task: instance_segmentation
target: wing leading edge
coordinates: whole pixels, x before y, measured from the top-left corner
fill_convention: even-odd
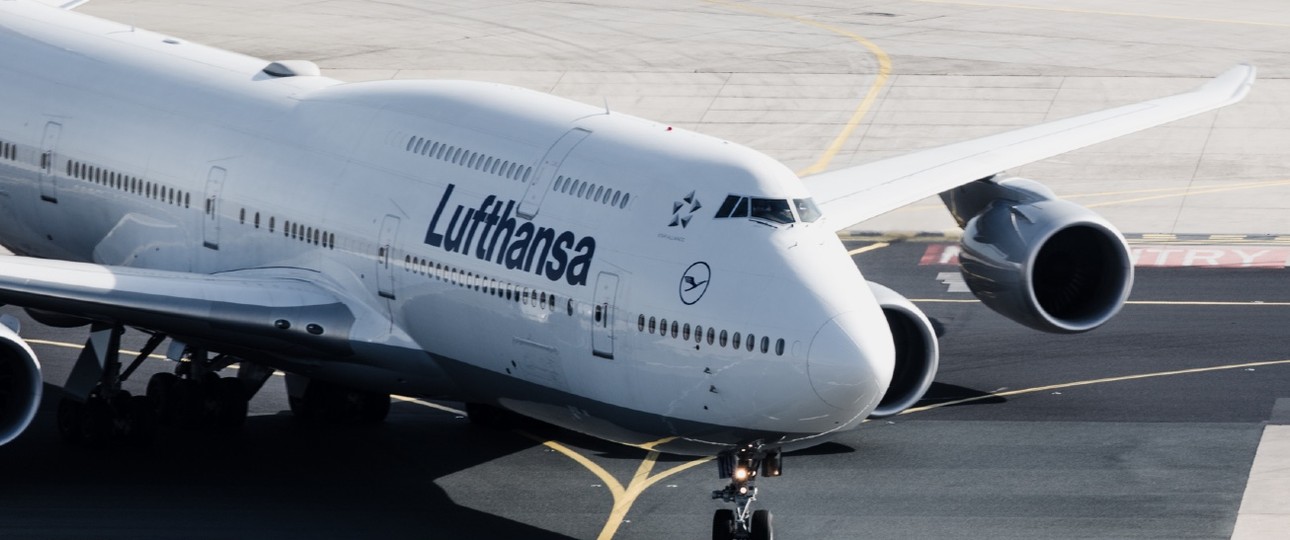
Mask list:
[[[808,177],[805,181],[825,215],[838,230],[978,179],[988,177],[1009,169],[1236,103],[1247,95],[1256,78],[1256,68],[1248,65],[1238,65],[1195,90],[1172,96],[1119,107],[917,152]]]
[[[307,353],[337,357],[352,355],[349,338],[356,321],[355,306],[340,295],[317,284],[315,273],[292,269],[255,270],[213,275],[150,270],[8,256],[0,258],[0,304],[8,304],[151,329],[175,336],[284,353]]]

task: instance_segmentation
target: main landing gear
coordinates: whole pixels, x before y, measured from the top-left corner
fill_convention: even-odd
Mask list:
[[[120,339],[125,329],[117,324],[93,323],[90,335],[68,379],[58,411],[58,427],[60,435],[66,442],[99,444],[116,441],[138,444],[151,443],[159,426],[235,429],[241,426],[247,415],[247,402],[272,374],[272,369],[245,362],[240,367],[237,377],[220,377],[217,372],[239,360],[225,355],[209,357],[206,351],[190,348],[183,350],[184,359],[174,373],[159,373],[150,377],[145,396],[133,396],[121,386],[168,336],[153,333],[140,353],[123,371],[120,359]]]
[[[767,510],[750,511],[751,503],[756,500],[757,489],[755,481],[759,474],[768,478],[782,475],[782,455],[779,449],[763,449],[760,444],[751,444],[736,450],[721,454],[717,460],[720,479],[730,479],[730,483],[724,489],[713,491],[712,498],[735,504],[735,509],[721,509],[716,511],[713,517],[712,539],[717,540],[749,539],[756,540],[773,540],[772,514]]]

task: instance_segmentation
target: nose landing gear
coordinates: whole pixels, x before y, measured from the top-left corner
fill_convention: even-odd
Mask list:
[[[717,459],[720,479],[730,479],[730,483],[723,489],[713,491],[712,498],[735,504],[735,509],[721,509],[714,512],[712,536],[713,540],[749,539],[754,540],[773,540],[772,514],[766,509],[751,511],[751,503],[756,500],[757,488],[754,481],[759,475],[769,477],[780,476],[782,472],[782,455],[779,449],[770,450],[762,448],[760,444],[751,444],[737,450],[721,454]]]

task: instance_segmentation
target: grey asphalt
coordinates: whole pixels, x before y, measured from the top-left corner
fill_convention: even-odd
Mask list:
[[[774,510],[780,538],[1226,538],[1230,536],[1260,434],[1277,398],[1290,397],[1290,365],[1275,365],[1095,384],[978,401],[872,422],[832,443],[787,458],[785,477],[763,480],[759,506]],[[252,403],[253,416],[235,436],[170,431],[155,448],[93,450],[63,446],[56,438],[51,394],[30,432],[0,451],[0,538],[596,538],[604,527],[613,502],[605,482],[568,458],[518,433],[473,427],[456,415],[408,403],[396,404],[389,423],[373,430],[302,425],[287,413],[281,383],[275,380]],[[945,327],[942,370],[926,404],[1009,390],[1121,376],[1290,359],[1281,334],[1290,317],[1290,307],[1132,305],[1105,327],[1081,336],[1049,336],[1018,327],[975,303],[919,303]],[[714,503],[707,492],[721,486],[708,463],[657,482],[636,500],[613,538],[705,538]],[[1141,269],[1133,300],[1290,301],[1285,270]],[[916,266],[926,244],[904,243],[858,256],[869,278],[935,301],[959,299],[935,279],[941,268]],[[523,429],[574,448],[627,485],[645,453],[534,424]],[[72,349],[37,344],[51,381],[61,382],[75,355]],[[81,332],[51,329],[28,323],[26,337],[64,342],[83,341]],[[684,463],[689,459],[663,455],[653,473]],[[149,362],[145,371],[165,368],[164,362]]]
[[[1099,211],[1124,230],[1142,232],[1289,233],[1286,84],[1290,15],[1280,0],[1214,2],[1149,0],[1113,7],[1099,0],[1037,1],[1025,9],[983,2],[927,1],[756,3],[752,12],[721,2],[662,1],[645,6],[575,2],[93,0],[82,11],[267,58],[305,58],[342,80],[455,76],[517,84],[716,135],[760,149],[800,170],[814,163],[852,116],[879,69],[876,56],[851,37],[792,16],[867,38],[890,55],[893,77],[830,168],[1189,88],[1236,62],[1258,64],[1262,77],[1247,103],[1018,170]],[[1290,367],[1275,365],[1095,384],[979,401],[872,423],[834,443],[787,459],[785,477],[765,481],[759,503],[775,511],[780,538],[1228,538],[1260,435],[1277,398],[1290,397]],[[514,432],[477,429],[455,415],[401,402],[378,430],[332,429],[298,424],[288,417],[281,382],[273,382],[252,403],[253,418],[234,437],[174,431],[148,450],[67,448],[58,443],[53,426],[54,390],[31,431],[0,451],[0,538],[597,538],[613,504],[604,481],[564,456]],[[942,368],[929,403],[992,392],[1130,375],[1290,359],[1284,336],[1290,308],[1270,305],[1131,305],[1106,327],[1082,336],[1047,336],[1016,326],[976,303],[921,302],[920,306],[945,326]],[[708,464],[666,478],[637,497],[613,538],[706,538],[717,481]],[[1267,302],[1290,301],[1285,270],[1150,269],[1140,271],[1133,300]],[[957,300],[935,276],[950,269],[915,266],[924,244],[906,243],[860,255],[866,275],[916,299]],[[645,453],[530,425],[528,430],[563,441],[627,484]],[[950,226],[942,207],[921,203],[858,226],[866,230],[939,230]],[[76,353],[61,346],[36,345],[52,382],[62,383]],[[26,337],[80,344],[84,333],[29,325]],[[663,456],[655,473],[687,461]]]

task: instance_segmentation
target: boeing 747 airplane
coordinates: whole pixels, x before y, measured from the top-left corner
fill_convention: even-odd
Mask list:
[[[864,278],[835,233],[856,223],[938,193],[963,229],[962,273],[981,302],[1023,325],[1058,334],[1092,330],[1115,315],[1129,295],[1133,274],[1126,242],[1111,223],[1034,182],[1004,175],[1007,169],[1237,102],[1250,90],[1256,70],[1241,65],[1193,91],[803,178],[765,155],[733,143],[520,88],[466,81],[385,81],[348,84],[322,76],[314,63],[255,59],[26,0],[0,0],[0,243],[17,255],[0,258],[0,303],[23,307],[40,323],[88,329],[87,343],[66,383],[57,421],[62,437],[74,442],[148,439],[158,422],[237,427],[245,418],[247,401],[276,370],[285,373],[293,413],[349,422],[380,422],[394,393],[461,400],[476,419],[506,410],[608,440],[687,455],[715,455],[724,487],[712,495],[733,505],[715,514],[713,538],[771,538],[770,512],[750,509],[760,477],[780,476],[783,452],[818,445],[870,418],[896,414],[917,402],[937,375],[938,341],[926,315],[898,293]],[[42,388],[39,362],[10,319],[0,330],[0,444],[18,437],[35,415]],[[120,382],[165,341],[177,370],[150,378],[146,396],[130,396]],[[119,338],[127,327],[150,336],[142,356],[121,359]]]

